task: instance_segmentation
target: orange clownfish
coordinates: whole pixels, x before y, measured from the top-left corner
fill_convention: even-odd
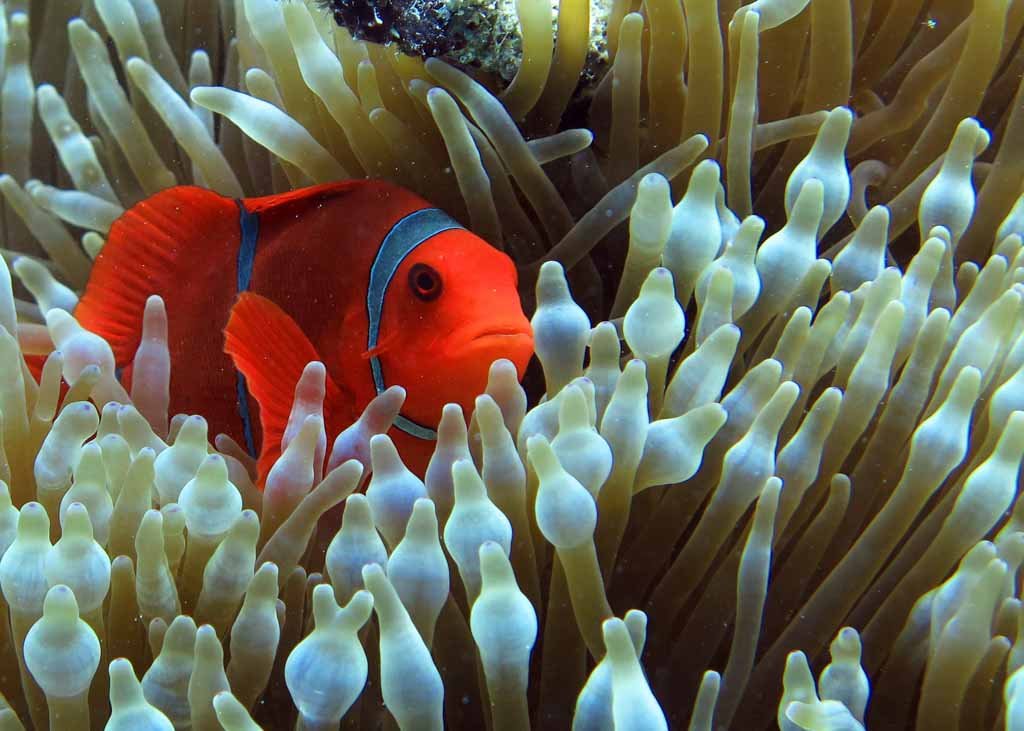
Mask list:
[[[408,394],[391,434],[409,468],[422,474],[433,448],[442,406],[453,401],[469,413],[475,397],[485,389],[489,365],[498,358],[510,358],[521,377],[532,352],[532,333],[517,292],[517,271],[509,258],[412,193],[385,182],[360,180],[320,185],[273,196],[233,200],[199,187],[181,186],[162,191],[130,208],[113,225],[74,314],[82,325],[109,341],[124,378],[130,378],[131,362],[140,340],[145,302],[154,293],[165,299],[171,360],[170,413],[199,413],[209,421],[211,433],[225,432],[254,453],[259,439],[261,479],[279,455],[297,381],[308,362],[323,361],[328,375],[324,414],[329,440],[356,419],[370,400],[391,385],[402,385]]]

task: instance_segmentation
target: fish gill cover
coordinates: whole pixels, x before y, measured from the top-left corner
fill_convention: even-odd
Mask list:
[[[206,2],[6,0],[1,17],[0,157],[5,266],[0,267],[0,592],[3,596],[0,723],[6,728],[441,728],[628,728],[937,729],[1024,728],[1024,636],[1018,570],[1024,559],[1024,503],[1018,498],[1024,441],[1024,127],[1020,91],[1024,3],[1007,0],[897,2],[802,0],[613,2],[606,22],[609,71],[578,94],[590,47],[591,7],[586,0],[523,0],[515,6],[523,51],[513,79],[357,39],[316,3],[258,0]],[[510,364],[498,360],[471,413],[445,407],[433,459],[422,476],[405,469],[386,433],[402,406],[401,390],[385,391],[329,444],[342,463],[327,473],[316,365],[296,393],[281,456],[259,492],[252,459],[232,440],[209,433],[201,414],[170,414],[167,314],[174,302],[150,298],[129,389],[117,377],[110,347],[71,315],[113,222],[130,206],[176,183],[196,183],[235,199],[363,176],[386,178],[422,195],[516,260],[532,318],[538,367],[522,389]]]

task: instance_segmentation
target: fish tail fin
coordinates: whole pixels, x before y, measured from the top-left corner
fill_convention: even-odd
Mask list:
[[[162,191],[141,201],[121,215],[111,227],[107,240],[93,266],[88,284],[74,314],[83,327],[105,338],[111,344],[118,366],[124,366],[132,360],[140,340],[142,317],[147,297],[154,294],[164,296],[170,320],[177,296],[197,284],[190,275],[219,246],[228,241],[239,241],[239,211],[236,202],[205,189],[193,186],[177,186]]]
[[[320,359],[315,347],[294,320],[271,300],[249,291],[240,295],[231,312],[225,331],[225,350],[244,379],[247,391],[258,404],[261,433],[261,448],[258,461],[258,483],[261,488],[270,469],[281,454],[281,444],[292,408],[295,388],[307,363]],[[340,398],[341,391],[328,375],[325,409]]]

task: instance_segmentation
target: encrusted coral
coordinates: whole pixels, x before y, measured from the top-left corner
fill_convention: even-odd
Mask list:
[[[0,25],[5,263],[0,269],[0,669],[0,728],[218,729],[439,728],[709,729],[1024,728],[1024,621],[1017,574],[1024,557],[1024,502],[1018,498],[1024,442],[1024,150],[1019,92],[1024,4],[999,0],[880,3],[835,1],[678,2],[614,3],[607,27],[612,67],[587,107],[587,128],[564,128],[587,50],[588,3],[562,0],[557,37],[520,3],[522,41],[533,48],[500,98],[457,68],[355,40],[312,5],[261,0],[186,4],[136,0],[33,3],[7,2]],[[362,174],[387,177],[424,194],[516,258],[530,300],[540,372],[526,393],[509,364],[498,360],[472,414],[445,408],[435,456],[423,477],[404,469],[385,432],[401,405],[401,390],[385,391],[338,439],[347,461],[321,478],[315,456],[323,425],[318,405],[297,398],[284,454],[261,494],[253,485],[253,460],[229,439],[209,434],[201,415],[169,415],[165,303],[151,297],[130,394],[120,385],[108,346],[70,315],[111,222],[129,205],[174,182],[196,182],[236,197]],[[22,355],[49,353],[39,383],[28,374]]]
[[[393,44],[404,53],[424,58],[435,57],[487,73],[504,82],[511,80],[522,63],[524,50],[517,3],[512,0],[325,0],[320,4],[330,12],[338,25],[348,30],[358,40]],[[584,73],[584,87],[599,79],[607,64],[607,45],[605,31],[612,4],[606,0],[598,0],[590,6],[589,45]],[[534,0],[524,6],[538,24],[547,21],[557,33],[558,0]],[[585,16],[573,20],[586,26],[589,19]],[[528,48],[529,53],[535,53],[537,48]]]

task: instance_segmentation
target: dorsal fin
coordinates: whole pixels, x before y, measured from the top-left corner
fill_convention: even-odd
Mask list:
[[[168,293],[180,293],[189,280],[189,269],[197,267],[210,258],[209,253],[229,241],[236,248],[239,235],[239,212],[236,203],[211,191],[193,186],[177,186],[160,192],[136,204],[115,221],[111,227],[107,241],[96,260],[86,290],[74,313],[83,327],[104,337],[111,344],[118,366],[125,366],[134,356],[141,333],[141,322],[146,300],[152,294],[162,294],[170,310],[175,300]]]
[[[355,179],[336,182],[326,183],[267,196],[245,199],[245,206],[248,211],[255,214],[265,213],[273,209],[286,206],[298,202],[306,202],[313,198],[320,197],[329,197],[345,193],[366,184],[367,180]]]

